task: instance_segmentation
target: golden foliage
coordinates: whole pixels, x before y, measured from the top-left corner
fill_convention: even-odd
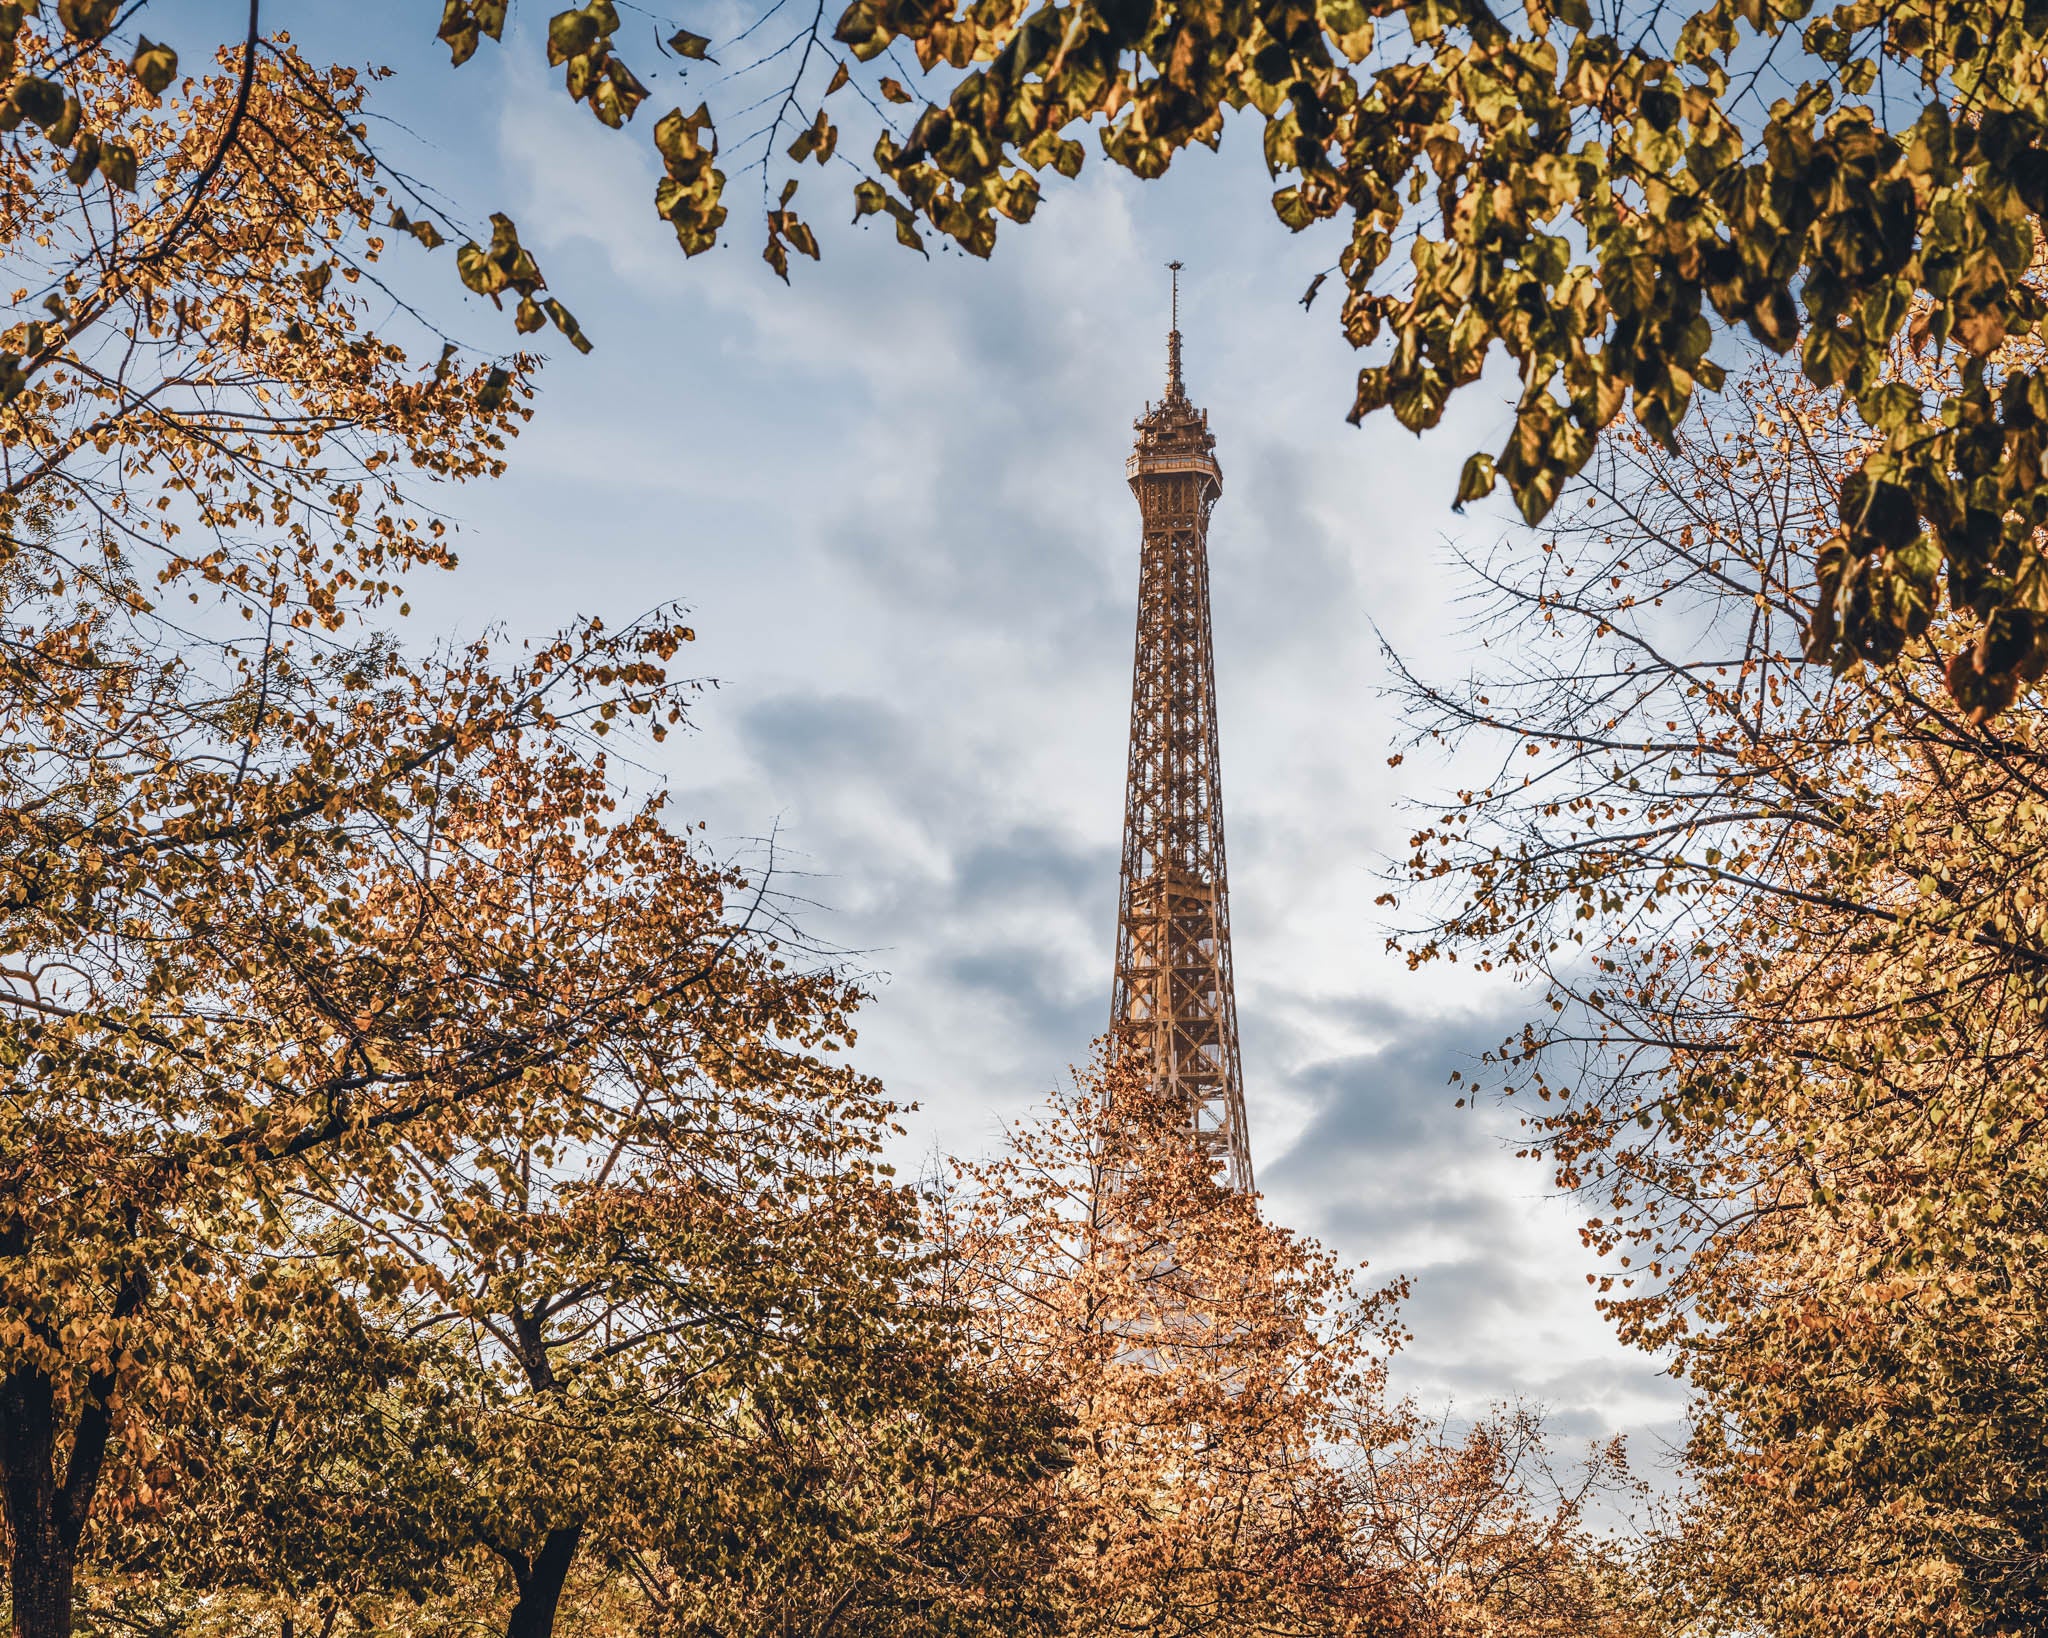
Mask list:
[[[1189,1140],[1184,1114],[1154,1093],[1135,1052],[1099,1062],[992,1161],[958,1167],[957,1188],[941,1196],[938,1228],[978,1345],[1002,1370],[1043,1387],[1069,1414],[1072,1465],[1060,1481],[1062,1633],[1411,1634],[1415,1636],[1627,1632],[1623,1567],[1583,1521],[1589,1497],[1618,1475],[1619,1451],[1603,1452],[1577,1480],[1559,1482],[1545,1464],[1536,1420],[1504,1410],[1457,1438],[1386,1396],[1386,1358],[1403,1338],[1395,1309],[1405,1282],[1366,1290],[1322,1248],[1264,1220],[1257,1199],[1228,1190]]]
[[[1417,688],[1427,732],[1505,739],[1509,766],[1417,833],[1414,872],[1458,893],[1447,919],[1410,942],[1417,962],[1467,951],[1546,980],[1556,1020],[1506,1044],[1500,1063],[1514,1093],[1539,1101],[1526,1121],[1531,1143],[1588,1202],[1587,1243],[1611,1259],[1598,1290],[1626,1337],[1675,1354],[1699,1394],[1691,1459],[1697,1490],[1671,1562],[1705,1629],[1807,1635],[2027,1631],[2040,1622],[2042,1466],[2029,1411],[2044,1379],[2034,1332],[2043,1110],[2042,709],[2030,695],[1990,725],[1970,721],[1943,694],[1940,624],[1896,665],[1842,681],[1801,661],[1797,630],[1833,483],[1862,450],[1829,398],[1762,366],[1742,384],[1740,413],[1704,422],[1669,457],[1641,445],[1588,486],[1584,521],[1558,531],[1537,578],[1493,577],[1509,619],[1530,636],[1523,671],[1456,693]],[[1895,378],[1924,386],[1946,365],[1900,353]]]

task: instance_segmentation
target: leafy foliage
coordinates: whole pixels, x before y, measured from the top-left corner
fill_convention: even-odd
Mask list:
[[[1314,1450],[1344,1406],[1362,1417],[1367,1439],[1387,1437],[1370,1419],[1384,1373],[1368,1343],[1390,1344],[1395,1289],[1357,1295],[1327,1255],[1261,1222],[1254,1201],[1225,1189],[1189,1141],[1178,1111],[1165,1107],[1140,1070],[1123,1060],[1058,1099],[1044,1124],[1014,1133],[1009,1153],[963,1174],[968,1185],[941,1231],[956,1251],[966,1300],[995,1356],[1026,1379],[1045,1380],[1074,1417],[1075,1468],[1068,1478],[1070,1601],[1084,1631],[1302,1630],[1317,1605],[1344,1598],[1349,1579],[1329,1471]]]
[[[1438,422],[1453,390],[1478,380],[1494,347],[1512,358],[1521,386],[1513,432],[1501,450],[1467,463],[1461,503],[1506,480],[1525,518],[1541,521],[1625,408],[1652,439],[1668,445],[1697,387],[1720,388],[1724,367],[1709,356],[1718,328],[1742,328],[1852,406],[1873,440],[1840,487],[1806,648],[1840,667],[1894,658],[1950,607],[1948,684],[1968,713],[1995,714],[2048,665],[2039,580],[2041,378],[2037,365],[1996,359],[2005,340],[2033,333],[2044,312],[2030,283],[2045,127],[2035,22],[1965,3],[1910,9],[1845,3],[1797,32],[1784,97],[1764,105],[1761,67],[1810,9],[1723,0],[1686,12],[1530,3],[1516,20],[1483,6],[1439,3],[960,7],[854,0],[838,32],[862,58],[904,38],[928,68],[944,62],[964,72],[903,141],[877,144],[876,166],[903,198],[969,249],[984,252],[1036,172],[1081,163],[1069,128],[1099,121],[1104,154],[1141,177],[1158,175],[1185,144],[1219,142],[1228,112],[1256,112],[1285,225],[1345,219],[1343,328],[1352,345],[1386,350],[1360,372],[1353,418],[1384,407],[1416,431]],[[1907,338],[1957,347],[1964,366],[1937,393],[1918,397],[1885,368],[1890,349]]]
[[[886,214],[902,244],[923,250],[925,227],[977,256],[991,253],[1000,219],[1030,220],[1048,173],[1077,174],[1091,124],[1107,158],[1142,178],[1157,177],[1189,143],[1218,144],[1232,116],[1257,119],[1278,219],[1292,231],[1341,224],[1340,276],[1344,336],[1373,355],[1359,373],[1353,418],[1384,408],[1419,432],[1501,353],[1521,383],[1512,434],[1465,465],[1459,505],[1505,481],[1526,519],[1540,522],[1622,416],[1667,448],[1698,389],[1723,386],[1715,339],[1743,330],[1851,408],[1868,442],[1837,483],[1802,646],[1839,669],[1889,661],[1939,631],[1948,689],[1968,716],[1994,716],[2048,669],[2048,602],[2038,546],[2048,374],[2000,349],[2048,317],[2028,273],[2048,189],[2048,109],[2036,70],[2047,22],[1962,0],[1926,7],[1715,0],[1687,11],[1532,0],[1513,18],[1461,0],[1164,0],[1051,5],[852,0],[825,39],[825,12],[725,72],[773,114],[741,143],[761,175],[764,257],[780,276],[820,247],[770,168],[832,161],[857,125],[872,131],[871,170],[853,185],[855,217]],[[96,92],[117,79],[145,103],[174,85],[177,50],[147,39],[117,51],[111,9],[65,4],[49,26],[31,5],[0,8],[0,122],[82,184],[96,175],[117,194],[145,184],[146,147]],[[717,244],[730,216],[711,101],[653,123],[663,170],[653,204],[690,256]],[[620,52],[620,16],[609,0],[555,12],[540,37],[571,98],[615,129],[631,122],[651,92]],[[553,321],[578,347],[589,344],[501,213],[456,258],[464,282],[495,300],[510,291],[522,333]],[[504,0],[447,0],[437,31],[458,66],[506,30]],[[1917,395],[1886,363],[1904,343],[1953,350],[1959,367]],[[880,66],[899,43],[913,51],[934,93],[905,128],[890,109],[917,99]],[[36,372],[48,335],[27,328],[0,362],[0,394]],[[717,62],[711,37],[677,28],[662,47],[681,65]],[[176,240],[212,170],[183,204],[175,192],[148,216]],[[326,139],[368,153],[363,127],[335,106]],[[402,209],[391,220],[431,246],[447,235]],[[261,49],[255,6],[239,77],[249,87]],[[851,85],[863,110],[834,119],[825,103]],[[238,113],[212,166],[245,138]]]
[[[1588,1202],[1587,1241],[1613,1260],[1599,1291],[1627,1337],[1674,1353],[1699,1395],[1691,1453],[1697,1493],[1671,1549],[1675,1578],[1707,1629],[1801,1634],[2023,1631],[2040,1622],[2042,1459],[2032,1414],[2045,1380],[2035,1332],[2041,1109],[2040,712],[2024,701],[1993,723],[1971,723],[1944,693],[1932,641],[1853,688],[1803,662],[1797,650],[1801,569],[1828,534],[1830,487],[1868,448],[1828,394],[1762,365],[1740,383],[1739,410],[1688,433],[1673,456],[1643,443],[1599,470],[1581,523],[1558,531],[1537,578],[1495,577],[1508,619],[1529,637],[1520,672],[1416,697],[1431,732],[1506,741],[1500,776],[1418,833],[1414,870],[1459,892],[1448,921],[1411,943],[1418,962],[1466,949],[1547,980],[1556,1021],[1507,1044],[1501,1070],[1518,1096],[1535,1096],[1530,1142]],[[1934,365],[1901,352],[1895,378],[1939,391]],[[2030,343],[2007,343],[2011,367],[2028,367]]]
[[[1403,1339],[1395,1307],[1405,1283],[1366,1290],[1321,1247],[1264,1221],[1256,1200],[1228,1189],[1189,1141],[1183,1113],[1152,1088],[1137,1052],[1104,1057],[991,1161],[958,1167],[957,1186],[941,1197],[939,1224],[979,1346],[1009,1374],[1042,1385],[1071,1415],[1073,1464],[1059,1491],[1062,1633],[1264,1634],[1633,1632],[1628,1575],[1583,1525],[1590,1495],[1619,1475],[1617,1450],[1600,1454],[1575,1483],[1552,1483],[1534,1418],[1504,1410],[1457,1439],[1385,1396],[1386,1357]]]

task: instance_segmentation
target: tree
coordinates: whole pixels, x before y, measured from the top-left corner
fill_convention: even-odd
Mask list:
[[[283,1247],[283,1201],[318,1177],[391,1185],[400,1149],[481,1137],[533,1076],[524,1114],[570,1107],[548,1072],[695,980],[620,924],[556,925],[563,942],[513,961],[509,927],[473,921],[461,895],[492,880],[485,818],[515,789],[533,826],[602,835],[612,801],[568,774],[615,721],[677,722],[685,692],[664,670],[689,631],[667,610],[615,632],[587,621],[506,664],[484,643],[441,657],[410,659],[367,625],[406,568],[450,562],[441,526],[393,481],[396,469],[451,479],[493,473],[520,415],[509,370],[413,369],[403,348],[364,329],[361,288],[375,259],[373,170],[333,129],[362,96],[357,75],[315,72],[280,42],[230,77],[186,84],[171,117],[150,106],[172,84],[87,52],[70,62],[70,125],[91,118],[114,183],[140,176],[155,203],[90,191],[34,145],[6,143],[9,261],[49,293],[49,321],[20,327],[4,407],[0,864],[6,1208],[0,1223],[0,1471],[8,1510],[14,1622],[29,1635],[69,1631],[77,1559],[94,1513],[149,1506],[176,1474],[164,1437],[196,1393],[194,1338],[264,1313],[260,1263]],[[16,52],[47,51],[28,23],[13,33]]]
[[[1361,1294],[1325,1252],[1261,1221],[1255,1201],[1225,1188],[1188,1137],[1183,1111],[1167,1107],[1128,1053],[1057,1095],[1043,1123],[1013,1132],[1007,1153],[960,1170],[964,1191],[947,1197],[941,1235],[957,1262],[963,1297],[993,1358],[1022,1379],[1043,1381],[1073,1418],[1074,1467],[1065,1480],[1067,1632],[1299,1630],[1325,1605],[1333,1622],[1356,1591],[1346,1562],[1332,1474],[1317,1448],[1346,1412],[1361,1419],[1347,1431],[1383,1441],[1394,1423],[1374,1418],[1385,1367],[1371,1345],[1391,1346],[1398,1287]]]
[[[194,1617],[212,1603],[347,1610],[359,1621],[394,1600],[419,1599],[425,1631],[496,1608],[512,1635],[550,1632],[565,1601],[610,1611],[604,1631],[1011,1634],[1045,1629],[1046,1481],[1061,1466],[1057,1416],[961,1356],[917,1229],[915,1197],[884,1182],[873,1158],[873,1088],[743,1032],[785,1012],[783,1027],[822,1028],[840,984],[816,972],[776,982],[763,945],[746,944],[738,964],[694,989],[698,1032],[606,1040],[585,1083],[581,1135],[521,1148],[517,1129],[420,1175],[410,1208],[321,1201],[334,1233],[366,1237],[379,1295],[306,1279],[278,1321],[230,1339],[236,1362],[181,1432],[204,1479],[102,1546],[95,1608],[133,1604],[142,1590]],[[317,1221],[301,1224],[294,1246],[323,1244]]]
[[[1895,858],[1869,870],[1901,918],[1874,928],[1852,908],[1820,903],[1790,909],[1773,947],[1746,962],[1742,1012],[1722,1040],[1739,1073],[1687,1063],[1674,1078],[1670,1149],[1712,1159],[1717,1220],[1652,1311],[1685,1315],[1682,1354],[1701,1397],[1690,1454],[1700,1489],[1690,1525],[1697,1592],[1732,1630],[1754,1620],[1784,1634],[2023,1631],[2040,1622],[2048,1551],[2039,1504],[2048,1476],[2035,1413],[2048,1382],[2037,1330],[2042,1221],[2041,974],[2034,941],[2040,715],[2021,706],[2004,718],[1995,759],[1981,743],[1891,742],[1869,756],[1886,789],[1869,820],[1915,838],[1913,875]],[[1997,940],[1992,948],[1954,934],[1955,912]],[[1707,1109],[1720,1104],[1722,1132],[1709,1138]]]
[[[921,1312],[914,1304],[896,1319],[897,1336],[867,1355],[869,1391],[827,1399],[760,1396],[728,1428],[723,1483],[701,1487],[670,1518],[671,1538],[658,1556],[631,1565],[662,1638],[711,1638],[736,1630],[792,1638],[937,1638],[943,1634],[1028,1638],[1063,1631],[1058,1558],[1064,1541],[1055,1480],[1069,1462],[1061,1407],[960,1350],[944,1304]]]
[[[1189,1139],[1184,1113],[1153,1091],[1137,1053],[1100,1060],[991,1161],[959,1166],[955,1186],[940,1194],[938,1228],[981,1345],[1004,1374],[1039,1383],[1071,1416],[1073,1465],[1058,1484],[1061,1634],[1113,1633],[1444,1634],[1632,1633],[1632,1567],[1583,1522],[1589,1497],[1621,1476],[1618,1449],[1602,1452],[1573,1479],[1552,1472],[1534,1413],[1503,1409],[1458,1433],[1385,1396],[1385,1358],[1402,1338],[1395,1307],[1402,1283],[1366,1291],[1321,1248],[1263,1220],[1257,1199],[1227,1189]]]
[[[1411,1417],[1402,1441],[1387,1447],[1353,1442],[1340,1458],[1350,1551],[1396,1590],[1400,1625],[1389,1629],[1384,1614],[1364,1630],[1396,1630],[1417,1638],[1468,1638],[1568,1634],[1588,1638],[1640,1638],[1673,1630],[1658,1608],[1658,1585],[1638,1543],[1615,1528],[1597,1529],[1589,1518],[1597,1503],[1641,1499],[1618,1438],[1592,1450],[1574,1470],[1558,1463],[1538,1410],[1519,1404],[1496,1406],[1461,1433]]]
[[[719,1411],[734,1397],[772,1389],[797,1397],[831,1392],[814,1379],[859,1368],[865,1342],[894,1304],[898,1271],[886,1248],[901,1234],[901,1207],[874,1175],[874,1149],[889,1112],[872,1086],[807,1054],[840,1046],[857,991],[832,971],[791,971],[770,931],[734,921],[727,900],[747,882],[713,868],[649,806],[591,848],[584,823],[558,831],[533,819],[560,808],[580,818],[607,805],[605,770],[564,762],[501,794],[490,827],[469,845],[495,856],[493,879],[467,884],[468,916],[548,944],[628,940],[670,981],[644,985],[634,1013],[543,1071],[561,1091],[434,1149],[407,1152],[398,1213],[387,1190],[344,1175],[341,1188],[309,1188],[318,1205],[427,1289],[392,1318],[408,1334],[437,1333],[439,1357],[462,1368],[423,1384],[448,1426],[429,1424],[435,1465],[453,1465],[453,1517],[433,1518],[437,1485],[421,1484],[422,1537],[487,1548],[510,1572],[517,1596],[506,1627],[512,1638],[545,1634],[584,1540],[610,1561],[663,1528],[660,1514],[705,1463],[694,1446],[716,1439]],[[566,805],[555,786],[580,787]]]
[[[1588,1199],[1588,1242],[1616,1260],[1601,1297],[1628,1337],[1675,1353],[1698,1393],[1691,1455],[1699,1491],[1673,1555],[1680,1583],[1711,1630],[1794,1633],[2023,1631],[2039,1621],[2041,1455],[2031,1410],[2045,1381],[2034,1332],[2040,1153],[2039,709],[2023,701],[1993,724],[1971,723],[1942,695],[1935,640],[1850,687],[1799,659],[1797,567],[1826,528],[1830,485],[1864,451],[1828,397],[1765,367],[1742,384],[1744,411],[1691,429],[1673,457],[1642,444],[1589,485],[1585,521],[1549,542],[1540,579],[1495,578],[1522,657],[1518,671],[1450,691],[1415,685],[1428,730],[1503,744],[1502,773],[1417,834],[1416,874],[1458,892],[1452,914],[1413,946],[1418,961],[1464,949],[1544,979],[1556,1021],[1507,1044],[1501,1068],[1517,1094],[1537,1096],[1530,1141]],[[1893,370],[1910,383],[1937,367],[1902,354]]]
[[[957,1562],[961,1542],[942,1530],[892,1540],[911,1497],[932,1477],[994,1489],[1046,1459],[1048,1432],[1025,1403],[980,1389],[917,1294],[923,1277],[915,1196],[891,1183],[878,1152],[893,1112],[872,1083],[815,1055],[849,1042],[856,990],[832,969],[791,968],[788,942],[738,932],[691,848],[650,823],[618,835],[613,884],[669,919],[655,944],[697,973],[683,1010],[657,1008],[605,1037],[574,1070],[579,1109],[572,1125],[520,1123],[417,1165],[402,1217],[362,1192],[322,1200],[427,1288],[385,1323],[433,1342],[413,1391],[432,1404],[424,1460],[381,1475],[415,1494],[416,1536],[454,1554],[484,1548],[511,1574],[507,1638],[541,1638],[580,1560],[668,1631],[806,1630],[798,1614],[808,1581],[849,1634],[903,1595],[902,1561],[941,1546]],[[974,1610],[989,1591],[971,1567],[950,1575],[926,1559],[920,1594],[947,1632],[1002,1631]],[[562,882],[563,910],[593,898],[588,870]],[[561,870],[530,867],[512,874],[524,897]],[[919,1630],[901,1608],[888,1630]]]

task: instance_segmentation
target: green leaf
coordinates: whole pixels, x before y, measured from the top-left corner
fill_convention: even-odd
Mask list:
[[[541,303],[542,308],[558,330],[563,334],[580,353],[587,354],[593,350],[593,346],[578,322],[565,306],[553,297],[545,297]]]
[[[716,137],[707,105],[701,103],[696,111],[686,117],[679,108],[673,109],[658,122],[654,131],[654,142],[672,176],[680,176],[717,152]],[[700,139],[699,132],[712,132],[712,140],[707,144]]]
[[[446,0],[436,37],[449,46],[453,66],[461,66],[474,54],[480,39],[480,22],[468,0]]]
[[[67,98],[62,86],[56,81],[28,75],[15,83],[9,98],[11,106],[37,126],[48,129],[63,115]]]
[[[87,132],[81,136],[73,155],[66,168],[66,176],[73,186],[82,187],[96,171],[101,151],[101,140],[95,133]]]
[[[1312,225],[1317,216],[1304,200],[1301,188],[1289,187],[1274,193],[1272,200],[1274,211],[1291,232],[1300,232]]]
[[[1806,375],[1817,387],[1828,388],[1848,379],[1858,362],[1859,348],[1847,331],[1831,324],[1815,325],[1808,333],[1802,355],[1802,361]]]
[[[400,208],[394,208],[391,212],[387,223],[392,229],[409,234],[429,250],[438,248],[446,241],[433,222],[424,220],[414,221]]]
[[[456,257],[459,276],[464,284],[476,292],[496,299],[507,283],[505,272],[480,245],[471,240],[459,248]]]
[[[60,0],[57,9],[60,22],[73,38],[95,42],[104,37],[112,28],[120,12],[120,0]]]
[[[547,43],[547,60],[552,67],[585,56],[598,41],[600,32],[598,20],[589,7],[556,13],[549,21]]]
[[[1375,37],[1373,17],[1364,0],[1317,0],[1317,12],[1325,30],[1344,57],[1355,64],[1371,53]],[[1278,80],[1281,75],[1261,73],[1263,79]]]

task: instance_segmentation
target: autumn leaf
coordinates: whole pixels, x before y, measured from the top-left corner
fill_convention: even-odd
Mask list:
[[[177,76],[178,54],[169,46],[153,43],[145,37],[138,37],[138,45],[133,61],[133,68],[138,81],[152,97],[160,96]]]

